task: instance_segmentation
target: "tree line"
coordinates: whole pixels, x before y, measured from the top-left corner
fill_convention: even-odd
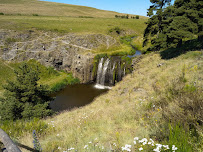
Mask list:
[[[184,41],[193,39],[197,38],[200,43],[203,39],[202,40],[203,34],[203,4],[202,0],[176,0],[172,6],[171,4],[171,0],[149,0],[152,4],[148,10],[148,14],[147,15],[151,18],[146,22],[147,26],[144,32],[144,39],[143,46],[145,46],[149,43],[153,44],[152,45],[149,49],[149,50],[156,51],[163,49],[170,48],[181,47]]]
[[[129,18],[134,19],[139,19],[139,15],[134,16],[130,16],[127,14],[128,15],[124,15],[118,16],[120,15],[115,15],[115,19],[116,18],[129,19]]]

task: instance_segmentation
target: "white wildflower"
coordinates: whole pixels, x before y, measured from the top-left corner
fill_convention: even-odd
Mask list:
[[[143,145],[146,145],[148,140],[145,138],[141,139],[143,140],[139,140],[139,143],[143,143]]]
[[[129,149],[133,146],[126,144],[125,147],[121,147],[122,149],[122,151],[131,151],[131,149]]]
[[[172,150],[175,151],[179,148],[175,147],[175,145],[172,145]]]
[[[142,146],[140,149],[139,147],[139,151],[142,151],[143,150]]]
[[[59,134],[56,135],[59,136]]]
[[[168,145],[164,145],[162,146],[166,149],[170,149]]]
[[[61,147],[58,147],[58,149],[61,149]]]
[[[117,146],[116,143],[113,143],[114,146]]]
[[[74,148],[69,148],[68,151],[74,150]]]
[[[134,140],[139,140],[139,137],[135,137]]]
[[[87,148],[88,150],[88,145],[85,145],[84,148],[85,150]]]
[[[156,152],[160,152],[160,151],[158,147],[154,149],[152,150]]]

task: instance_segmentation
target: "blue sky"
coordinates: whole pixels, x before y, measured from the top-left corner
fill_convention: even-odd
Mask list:
[[[150,1],[151,0],[45,0],[43,1],[48,1],[55,2],[71,4],[75,5],[79,5],[92,7],[104,10],[116,11],[117,12],[130,14],[134,14],[138,15],[147,16],[147,10],[151,4]]]

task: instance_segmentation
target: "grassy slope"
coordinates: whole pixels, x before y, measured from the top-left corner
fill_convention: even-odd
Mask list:
[[[119,13],[110,11],[106,11],[93,8],[89,7],[72,5],[56,3],[51,2],[47,2],[35,0],[1,0],[0,3],[0,12],[2,12],[6,14],[20,14],[29,15],[36,14],[46,16],[70,16],[74,17],[83,16],[100,17],[105,18],[114,18],[116,14],[117,15],[122,15]]]
[[[157,96],[156,89],[160,90],[163,95],[165,90],[169,86],[182,75],[184,71],[187,84],[193,84],[195,81],[198,86],[203,86],[203,56],[202,51],[196,51],[194,52],[189,52],[174,59],[166,60],[161,59],[159,54],[154,53],[144,56],[138,64],[136,65],[133,73],[127,76],[106,94],[96,98],[93,103],[82,108],[76,109],[68,112],[64,112],[52,118],[49,118],[43,121],[49,125],[45,135],[41,135],[39,140],[42,146],[45,151],[61,151],[71,147],[75,148],[79,151],[85,151],[84,147],[87,143],[89,146],[89,151],[95,151],[95,145],[98,144],[99,149],[96,151],[102,151],[102,146],[104,146],[106,152],[111,148],[116,149],[113,145],[115,142],[118,148],[127,144],[133,144],[133,139],[135,136],[142,137],[149,137],[150,134],[156,134],[156,128],[161,121],[161,117],[162,109],[159,107],[151,108],[148,103],[157,104],[159,96]],[[21,137],[20,142],[32,147],[32,137],[31,133],[27,132],[24,137]],[[156,66],[161,63],[165,63],[160,67]],[[152,139],[156,139],[155,135]]]
[[[32,28],[37,29],[48,31],[53,31],[57,32],[57,31],[65,33],[69,32],[72,33],[100,33],[107,34],[109,30],[110,29],[116,26],[120,27],[121,29],[134,30],[139,36],[143,33],[145,26],[144,21],[145,23],[146,19],[132,20],[134,19],[118,19],[96,18],[78,18],[56,17],[34,16],[7,16],[3,15],[5,16],[0,16],[0,28],[5,29],[18,30],[22,31],[23,30],[31,30]]]

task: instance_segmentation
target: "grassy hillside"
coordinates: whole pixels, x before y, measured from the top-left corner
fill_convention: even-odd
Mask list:
[[[202,110],[191,110],[203,106],[202,103],[203,98],[202,94],[203,78],[203,55],[202,51],[189,52],[171,60],[162,60],[159,53],[152,53],[137,59],[138,63],[134,67],[134,72],[127,76],[107,93],[95,99],[93,103],[82,108],[76,109],[62,113],[54,117],[35,122],[14,122],[15,128],[8,125],[2,126],[7,132],[10,130],[10,135],[20,139],[20,143],[33,147],[32,130],[36,129],[38,134],[39,140],[44,151],[63,151],[72,147],[79,151],[108,151],[111,149],[118,151],[126,144],[132,145],[131,150],[136,152],[141,146],[146,151],[152,151],[149,145],[144,145],[140,143],[133,144],[133,137],[139,137],[139,139],[144,137],[148,139],[151,138],[157,143],[167,144],[171,148],[173,144],[178,148],[177,152],[182,152],[201,151],[203,147],[202,125],[197,125],[196,120],[202,120]],[[198,127],[195,134],[200,133],[198,139],[193,137],[193,131],[189,133],[182,131],[181,127],[188,127],[186,122],[194,122]],[[172,126],[173,121],[181,123],[180,126]],[[196,144],[188,145],[188,141]],[[32,128],[30,128],[30,123],[33,123]],[[191,147],[196,147],[192,151]],[[171,125],[169,122],[171,119]]]
[[[76,33],[101,33],[108,34],[108,33],[111,28],[118,27],[122,29],[135,31],[136,33],[140,35],[143,33],[145,26],[144,21],[145,23],[146,19],[132,20],[134,19],[116,19],[94,18],[78,18],[56,17],[34,16],[9,16],[4,15],[0,16],[0,28],[4,29],[19,30],[27,30],[36,29],[48,31],[58,32],[65,33],[63,32]]]
[[[95,17],[110,18],[114,18],[116,14],[117,15],[122,15],[119,13],[110,11],[106,11],[93,8],[89,7],[72,5],[57,3],[51,2],[47,2],[35,0],[1,0],[0,3],[0,12],[2,12],[6,14],[10,14],[27,15],[31,15],[36,14],[44,16],[56,16],[77,17],[82,16]]]

